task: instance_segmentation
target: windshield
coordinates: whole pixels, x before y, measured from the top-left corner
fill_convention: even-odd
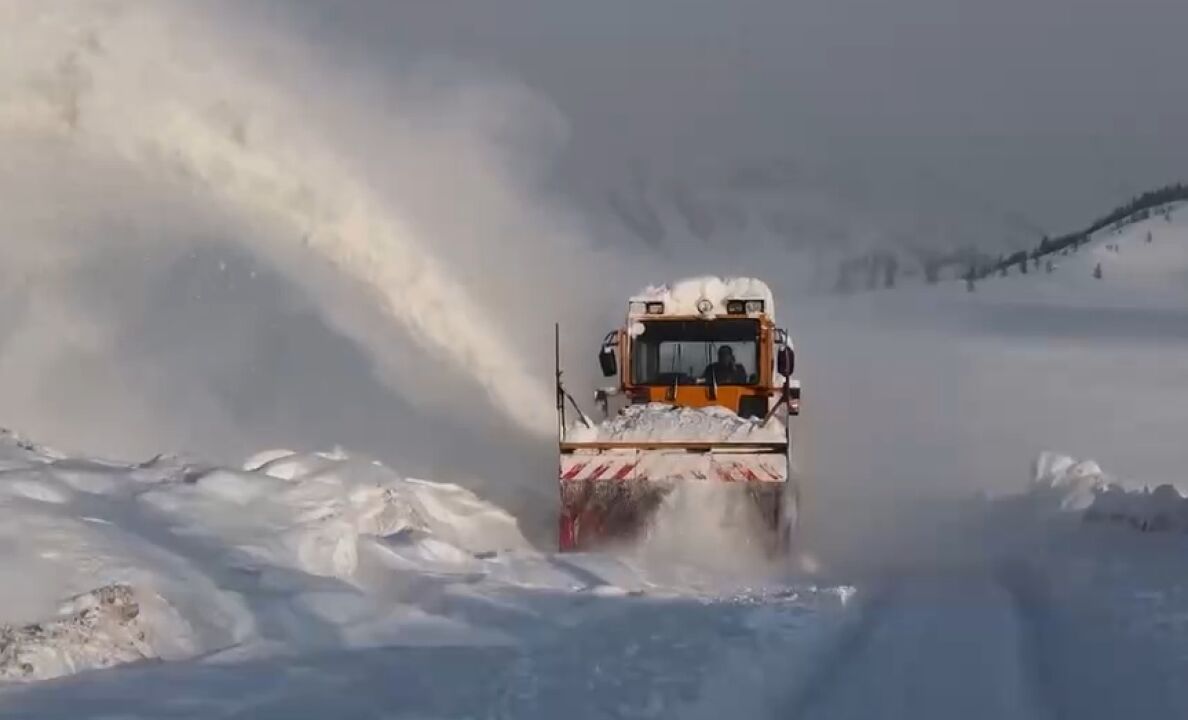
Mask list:
[[[720,319],[712,321],[692,320],[670,321],[642,321],[643,332],[634,337],[632,343],[632,382],[639,385],[704,384],[710,382],[720,385],[752,385],[758,383],[758,344],[759,322],[752,319]]]

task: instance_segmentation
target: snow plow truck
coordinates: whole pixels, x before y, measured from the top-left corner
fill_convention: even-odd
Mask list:
[[[799,495],[792,473],[792,419],[800,413],[800,384],[792,377],[796,355],[786,331],[776,326],[772,293],[763,282],[749,278],[698,278],[646,289],[628,300],[625,324],[606,335],[597,353],[601,374],[618,382],[594,391],[603,420],[595,421],[585,414],[563,384],[560,363],[560,329],[556,333],[560,503],[559,550],[568,551],[592,549],[609,542],[633,541],[645,532],[665,497],[684,483],[727,483],[732,497],[742,494],[750,532],[768,555],[787,552],[796,518]]]

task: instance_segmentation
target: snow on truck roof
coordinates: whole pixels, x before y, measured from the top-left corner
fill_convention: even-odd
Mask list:
[[[647,287],[631,297],[628,303],[664,302],[664,315],[698,315],[705,314],[697,307],[704,299],[713,304],[709,314],[725,313],[726,300],[764,300],[764,312],[773,315],[774,303],[773,295],[767,284],[757,278],[743,277],[724,278],[713,276],[703,276],[679,280],[668,284]]]

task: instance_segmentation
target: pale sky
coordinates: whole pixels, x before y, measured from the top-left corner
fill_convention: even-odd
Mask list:
[[[970,221],[1059,232],[1083,223],[1134,193],[1188,175],[1188,91],[1187,3],[1170,0],[900,0],[810,0],[806,2],[677,0],[574,2],[519,0],[349,1],[330,4],[308,0],[293,18],[291,2],[260,6],[311,28],[321,51],[368,58],[379,66],[445,54],[525,82],[555,104],[569,121],[573,136],[561,159],[561,172],[580,188],[602,188],[636,162],[659,174],[680,177],[694,167],[735,167],[787,159],[828,184],[909,213],[940,198],[968,213]]]

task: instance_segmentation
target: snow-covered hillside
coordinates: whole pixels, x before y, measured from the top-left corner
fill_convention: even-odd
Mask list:
[[[782,307],[793,315],[789,326],[797,341],[807,417],[815,417],[815,444],[831,449],[825,459],[840,465],[838,483],[867,470],[852,467],[851,461],[864,462],[865,454],[847,454],[844,445],[833,450],[834,439],[861,434],[878,445],[881,466],[910,467],[913,475],[927,474],[937,487],[1004,490],[1034,456],[1053,447],[1075,457],[1093,457],[1120,475],[1157,483],[1174,481],[1183,466],[1182,427],[1188,427],[1188,406],[1180,400],[1181,389],[1188,386],[1188,207],[1172,208],[1170,221],[1159,215],[1126,226],[1118,233],[1102,230],[1077,250],[1031,262],[1025,275],[1014,265],[1005,278],[995,274],[975,282],[971,290],[962,279],[927,285],[903,285],[889,291]],[[939,466],[915,461],[932,454],[946,458]],[[901,409],[910,408],[910,423]]]
[[[1037,262],[1029,262],[1027,272],[1023,273],[1018,266],[1010,267],[1006,276],[993,275],[975,282],[975,292],[985,292],[988,299],[1021,301],[1040,300],[1054,304],[1064,304],[1092,302],[1098,306],[1116,308],[1151,307],[1180,308],[1188,297],[1188,206],[1182,203],[1173,203],[1152,211],[1149,218],[1128,222],[1117,229],[1107,228],[1092,235],[1086,244],[1041,257]],[[953,282],[951,286],[965,288],[965,282]]]

